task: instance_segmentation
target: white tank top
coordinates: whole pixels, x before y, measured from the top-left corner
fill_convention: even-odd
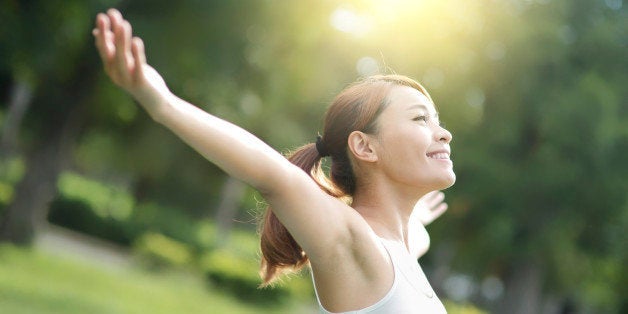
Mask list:
[[[344,312],[343,313],[357,314],[368,313],[372,314],[397,313],[447,313],[443,305],[434,292],[416,259],[410,256],[404,245],[400,243],[379,238],[391,258],[394,270],[394,279],[392,287],[384,297],[374,304],[359,310]],[[321,313],[330,314],[322,305],[314,286],[318,303]]]

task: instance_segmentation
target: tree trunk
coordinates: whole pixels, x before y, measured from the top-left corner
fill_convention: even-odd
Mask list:
[[[19,130],[21,126],[23,118],[31,103],[33,92],[32,86],[24,81],[16,80],[10,91],[9,102],[9,107],[6,118],[3,124],[2,135],[0,141],[0,160],[13,154],[16,149],[16,146]]]
[[[541,268],[537,264],[530,262],[523,262],[514,268],[510,275],[505,279],[505,293],[497,312],[507,314],[535,314],[540,313],[541,309],[542,291],[543,282]]]
[[[27,161],[28,168],[22,181],[17,185],[14,199],[5,210],[3,219],[0,226],[0,241],[6,241],[21,245],[30,245],[34,237],[36,228],[45,222],[47,204],[51,202],[55,194],[56,186],[55,187],[56,180],[59,170],[57,154],[58,140],[52,140],[44,143],[31,153]]]
[[[239,205],[246,190],[246,184],[238,180],[228,176],[223,186],[222,193],[221,192],[222,198],[218,207],[215,218],[217,225],[216,245],[219,247],[227,243]]]
[[[15,197],[5,210],[0,225],[0,241],[6,241],[21,245],[30,245],[35,235],[37,228],[45,224],[48,210],[49,203],[54,199],[57,189],[56,185],[58,177],[62,170],[68,168],[75,143],[81,129],[84,111],[79,109],[72,112],[66,113],[65,124],[55,132],[48,135],[28,156],[26,161],[27,169],[24,178],[16,187]],[[79,105],[81,105],[79,97]]]
[[[75,65],[73,74],[66,80],[60,79],[56,73],[41,76],[42,83],[34,97],[29,113],[34,115],[39,132],[38,140],[33,145],[34,149],[26,153],[26,172],[21,182],[17,184],[15,196],[10,204],[5,208],[0,225],[0,242],[6,241],[21,245],[29,245],[33,241],[36,229],[44,223],[47,216],[48,206],[55,196],[57,179],[59,174],[70,162],[74,143],[78,137],[83,126],[87,124],[86,117],[87,98],[93,93],[99,67],[97,65],[96,54],[86,41],[86,45],[78,56],[79,63]]]

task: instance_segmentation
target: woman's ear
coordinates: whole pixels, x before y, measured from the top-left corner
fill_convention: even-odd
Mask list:
[[[373,146],[372,139],[370,136],[360,131],[353,131],[348,138],[348,145],[349,149],[355,158],[358,160],[369,162],[375,162],[379,159]]]

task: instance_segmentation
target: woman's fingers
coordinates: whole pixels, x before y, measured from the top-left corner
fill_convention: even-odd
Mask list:
[[[440,216],[447,210],[448,206],[444,201],[445,197],[444,193],[440,191],[435,191],[427,194],[420,200],[418,204],[419,211],[417,211],[418,216],[422,223],[426,225],[430,223]]]
[[[131,45],[131,49],[134,61],[135,68],[134,69],[134,80],[138,80],[139,78],[143,77],[143,66],[146,62],[146,60],[143,41],[137,37],[133,37]]]
[[[438,207],[432,208],[432,213],[434,216],[436,218],[443,214],[448,208],[448,204],[446,203],[442,203],[437,206]]]
[[[100,56],[105,67],[110,60],[114,53],[114,48],[111,42],[111,32],[110,28],[109,17],[103,13],[99,13],[96,18],[96,27],[93,31],[93,35],[95,36],[95,43]]]
[[[425,203],[430,209],[443,202],[445,197],[443,192],[438,191],[434,191],[429,193],[423,199]]]
[[[111,22],[111,28],[114,34],[115,54],[114,64],[112,66],[116,67],[116,71],[120,77],[123,82],[129,81],[128,80],[131,63],[128,57],[130,53],[130,25],[124,20],[118,10],[111,9],[107,12]]]
[[[137,37],[132,37],[132,28],[130,23],[124,19],[121,13],[115,9],[109,9],[106,14],[98,14],[96,18],[96,27],[93,31],[95,38],[97,47],[106,72],[113,82],[128,91],[133,92],[137,87],[141,87],[147,83],[146,75],[152,74],[146,71],[147,67],[143,67],[146,63],[143,41]],[[163,85],[163,81],[158,81]],[[160,80],[162,79],[157,75]]]
[[[435,204],[440,203],[444,201],[445,197],[444,193],[439,191],[437,194],[436,192],[433,199],[433,203]]]
[[[123,20],[122,24],[123,34],[123,41],[124,45],[121,49],[123,54],[123,60],[122,64],[126,70],[129,75],[134,70],[135,64],[132,53],[132,29],[131,25],[127,20]]]

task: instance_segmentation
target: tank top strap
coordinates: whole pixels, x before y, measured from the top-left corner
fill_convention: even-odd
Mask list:
[[[384,297],[375,303],[371,305],[361,309],[352,311],[340,312],[331,312],[325,309],[320,300],[316,287],[313,272],[311,274],[315,294],[319,307],[320,313],[325,314],[356,314],[375,313],[379,313],[378,309],[382,308],[393,296],[397,288],[398,283],[398,279],[400,275],[397,270],[393,256],[391,254],[389,247],[384,243],[383,239],[378,237],[386,251],[393,267],[394,274],[394,278],[393,283],[391,287]],[[389,313],[386,311],[381,311],[381,313]]]
[[[394,270],[394,278],[393,283],[390,289],[384,297],[372,305],[358,310],[344,312],[342,313],[358,314],[371,313],[369,314],[384,313],[436,313],[440,314],[447,313],[443,305],[435,294],[416,259],[412,258],[405,246],[397,242],[380,238],[380,241],[387,252]],[[333,313],[326,310],[321,304],[312,273],[312,278],[319,308],[321,313],[328,314]]]

